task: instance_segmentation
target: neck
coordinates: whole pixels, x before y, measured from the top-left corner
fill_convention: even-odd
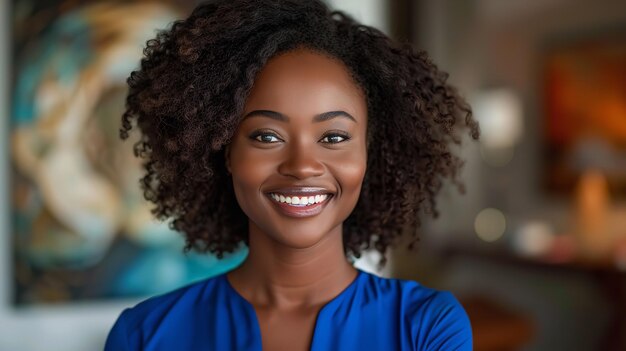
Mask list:
[[[341,225],[335,228],[316,244],[306,248],[299,248],[287,247],[261,232],[254,224],[250,223],[249,255],[241,266],[229,273],[229,279],[234,288],[245,298],[255,306],[284,309],[318,306],[327,302],[337,295],[353,281],[356,275],[356,270],[346,259],[343,248],[342,233]]]

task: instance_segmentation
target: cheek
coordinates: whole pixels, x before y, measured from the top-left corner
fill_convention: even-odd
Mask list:
[[[346,163],[340,167],[337,171],[338,177],[342,186],[343,190],[359,190],[361,186],[364,178],[366,167],[365,162],[355,162],[351,164]]]
[[[233,186],[237,201],[244,212],[249,215],[251,211],[258,207],[253,204],[258,201],[259,190],[264,181],[273,170],[272,165],[266,162],[260,157],[249,150],[245,150],[236,147],[232,149],[231,158],[231,167]]]
[[[358,199],[366,170],[366,164],[367,160],[364,153],[356,157],[354,153],[353,154],[336,163],[337,164],[332,171],[335,175],[340,187],[342,197],[346,198],[354,207]]]

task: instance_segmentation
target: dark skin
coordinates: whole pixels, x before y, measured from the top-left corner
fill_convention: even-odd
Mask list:
[[[244,117],[226,151],[227,167],[232,176],[233,185],[238,203],[249,219],[249,255],[242,265],[226,275],[235,290],[254,307],[260,327],[264,350],[309,350],[313,336],[316,319],[320,309],[353,282],[358,272],[345,258],[342,237],[342,223],[356,206],[366,169],[367,154],[366,147],[367,105],[363,92],[350,76],[346,67],[340,61],[306,49],[297,49],[271,59],[257,76],[244,108]],[[278,204],[271,194],[300,197],[305,189],[315,195],[326,195],[327,199],[320,203],[315,213],[301,213],[302,207]]]

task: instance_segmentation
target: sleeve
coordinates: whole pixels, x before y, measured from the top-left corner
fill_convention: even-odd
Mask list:
[[[447,292],[438,292],[430,301],[430,303],[425,307],[429,310],[423,314],[427,317],[423,320],[422,329],[420,333],[422,340],[418,341],[419,350],[434,351],[471,351],[473,347],[472,331],[470,321],[463,307],[451,293]]]
[[[128,338],[128,329],[126,323],[127,323],[128,309],[127,309],[122,312],[109,332],[104,348],[104,351],[130,351],[131,349],[129,345]]]

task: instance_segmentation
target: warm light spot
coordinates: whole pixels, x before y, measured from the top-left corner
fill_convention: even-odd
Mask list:
[[[540,256],[546,254],[552,246],[554,241],[554,236],[552,228],[546,222],[538,221],[530,221],[518,228],[513,243],[515,251],[521,254],[531,256]]]
[[[476,217],[474,225],[475,231],[478,237],[484,241],[489,242],[494,242],[504,235],[506,228],[506,219],[504,215],[500,210],[493,208],[485,208]]]
[[[523,114],[521,101],[517,95],[512,91],[504,88],[478,92],[472,97],[472,104],[474,115],[478,120],[481,128],[481,136],[480,141],[486,148],[491,149],[511,148],[520,140],[523,135]]]

